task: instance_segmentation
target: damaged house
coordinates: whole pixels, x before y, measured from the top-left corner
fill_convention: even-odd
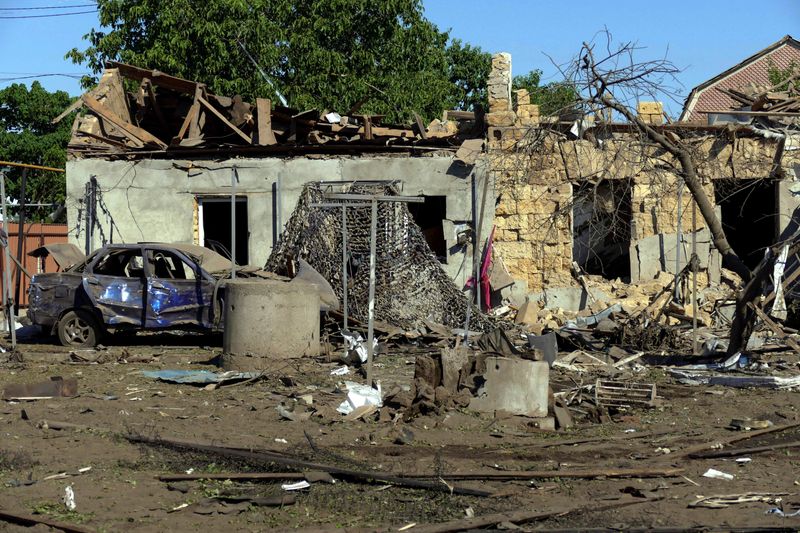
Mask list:
[[[353,183],[391,185],[399,195],[424,197],[424,202],[406,206],[429,247],[456,286],[464,288],[473,269],[472,228],[476,227],[482,250],[497,266],[492,272],[490,306],[506,299],[519,306],[527,296],[542,300],[548,307],[578,310],[587,305],[585,274],[612,282],[638,283],[683,270],[694,253],[699,259],[703,288],[719,283],[722,263],[701,217],[693,213],[693,199],[657,148],[640,140],[631,125],[542,116],[525,91],[511,94],[511,58],[507,53],[493,56],[488,113],[446,112],[442,120],[410,126],[383,124],[380,117],[288,109],[261,98],[252,104],[235,97],[209,94],[203,84],[119,63],[110,64],[97,87],[78,100],[88,111],[75,119],[67,166],[68,217],[75,243],[92,249],[104,242],[160,241],[199,244],[233,255],[238,264],[266,265],[309,183],[324,192],[346,192]],[[796,138],[750,124],[664,123],[663,109],[658,102],[640,102],[638,114],[665,134],[681,137],[699,156],[698,173],[738,254],[750,265],[759,262],[765,248],[790,227],[798,201]],[[611,298],[600,285],[589,300]],[[126,83],[139,88],[127,94]],[[631,297],[629,306],[645,303]]]
[[[424,127],[420,119],[411,127],[383,123],[381,116],[342,116],[334,112],[300,111],[275,105],[263,98],[251,104],[235,97],[210,95],[203,84],[123,64],[110,64],[95,89],[83,95],[75,107],[84,106],[88,112],[76,118],[71,139],[67,174],[68,216],[74,243],[92,249],[106,242],[158,241],[191,243],[214,248],[224,255],[233,254],[237,264],[264,266],[308,183],[318,183],[328,192],[344,192],[351,183],[391,185],[398,194],[423,197],[424,201],[407,207],[443,269],[463,287],[469,270],[463,267],[474,210],[470,191],[485,179],[485,171],[473,162],[481,149],[483,128],[472,113],[452,112]],[[125,92],[132,83],[139,90]]]

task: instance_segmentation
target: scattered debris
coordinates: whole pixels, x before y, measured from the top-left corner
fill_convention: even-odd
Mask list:
[[[148,378],[155,379],[169,383],[199,385],[212,385],[210,384],[222,385],[249,380],[259,379],[264,374],[260,372],[240,372],[236,371],[218,372],[213,372],[206,370],[161,370],[159,371],[141,371],[141,374]]]
[[[63,498],[62,500],[67,510],[72,511],[76,510],[75,496],[74,491],[72,485],[65,486]]]
[[[712,468],[710,468],[701,476],[703,477],[715,479],[727,480],[729,481],[734,479],[734,476]]]
[[[595,386],[595,401],[598,406],[621,408],[644,407],[654,407],[656,404],[656,388],[655,384],[648,384],[605,380],[597,379]]]
[[[346,381],[345,386],[347,390],[347,398],[337,409],[338,412],[346,415],[352,414],[355,410],[366,406],[379,407],[383,405],[380,382],[377,382],[377,389],[351,381]]]
[[[782,501],[782,497],[788,495],[788,493],[767,493],[748,492],[748,493],[723,495],[705,496],[698,496],[697,500],[689,504],[689,507],[700,507],[716,509],[725,508],[735,504],[748,503],[763,502],[771,504],[777,504]]]

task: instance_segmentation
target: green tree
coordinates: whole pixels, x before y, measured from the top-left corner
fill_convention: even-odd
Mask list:
[[[795,61],[791,61],[786,68],[780,68],[769,58],[767,71],[770,84],[778,91],[784,91],[788,89],[790,83],[796,91],[800,91],[800,79],[794,79],[788,83],[782,83],[799,74],[800,74],[797,63]]]
[[[488,109],[487,90],[487,82],[491,69],[491,54],[471,45],[462,43],[459,39],[454,39],[446,49],[449,79],[452,86],[453,94],[449,107],[456,109],[473,110],[477,104],[484,108]]]
[[[67,146],[71,133],[71,120],[64,120],[55,125],[50,122],[75,100],[64,91],[50,92],[44,89],[38,81],[34,81],[29,89],[23,84],[14,84],[0,90],[0,160],[61,168],[65,168]],[[30,170],[26,182],[26,203],[63,203],[65,199],[65,174],[47,171]],[[8,197],[19,198],[22,169],[12,167],[7,174],[6,192]],[[51,212],[52,207],[29,210],[29,219],[41,219]]]
[[[211,91],[226,95],[240,94],[246,99],[265,97],[276,99],[276,90],[286,97],[290,106],[299,109],[334,109],[344,113],[361,102],[360,113],[385,114],[390,121],[408,121],[414,111],[428,118],[439,116],[443,108],[452,105],[470,106],[481,99],[480,92],[488,74],[488,56],[476,48],[456,42],[447,47],[448,36],[424,17],[421,0],[97,0],[101,29],[94,29],[85,36],[90,45],[84,50],[72,49],[66,56],[98,73],[106,60],[117,60],[207,83]],[[254,57],[269,79],[265,81],[247,55]],[[448,60],[462,59],[470,64],[451,65]],[[466,80],[456,88],[453,81]]]
[[[578,97],[577,92],[573,86],[564,82],[555,82],[540,86],[542,71],[537,69],[531,71],[527,74],[515,76],[512,81],[512,90],[527,89],[530,94],[532,104],[540,105],[540,111],[542,115],[557,115],[575,109]]]

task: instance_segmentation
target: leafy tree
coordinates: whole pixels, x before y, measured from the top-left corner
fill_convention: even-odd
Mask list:
[[[47,92],[38,81],[34,81],[29,89],[23,84],[14,84],[0,90],[0,160],[41,165],[56,168],[65,168],[66,149],[71,133],[71,120],[64,120],[53,126],[50,122],[72,103],[73,99],[65,91]],[[26,203],[63,203],[65,199],[65,185],[64,174],[48,171],[30,170],[26,182]],[[6,191],[8,197],[19,198],[22,168],[11,168],[7,174]],[[40,208],[29,211],[35,219],[41,219],[51,212],[52,208]]]
[[[768,59],[768,67],[767,71],[770,84],[778,90],[780,91],[787,90],[789,84],[783,84],[783,82],[800,73],[800,69],[795,61],[791,61],[787,67],[783,69],[779,67],[770,59]],[[800,91],[800,79],[794,79],[791,83],[795,91]]]
[[[557,115],[576,108],[578,94],[573,85],[563,82],[558,82],[540,85],[541,81],[542,71],[537,69],[531,71],[527,74],[515,76],[512,81],[512,90],[527,89],[530,94],[532,104],[540,105],[540,111],[542,115]]]
[[[488,109],[487,88],[487,82],[491,69],[491,54],[471,45],[462,43],[459,39],[454,39],[446,49],[449,76],[449,80],[453,88],[453,96],[449,107],[457,109],[470,110],[474,109],[476,105],[480,105],[484,109]]]
[[[447,47],[448,35],[425,18],[420,0],[97,0],[101,29],[94,29],[85,36],[90,46],[82,51],[73,48],[66,56],[76,63],[85,63],[97,74],[106,60],[117,60],[207,83],[211,91],[227,95],[240,94],[246,99],[265,97],[276,99],[276,88],[294,108],[334,109],[345,112],[361,102],[360,113],[385,114],[388,120],[408,120],[413,111],[432,119],[450,104],[468,107],[481,99],[480,85],[488,74],[488,56],[478,49],[456,42]],[[253,56],[270,80],[265,80],[247,54]],[[454,59],[466,61],[454,66],[448,62]],[[454,80],[463,82],[455,89]]]

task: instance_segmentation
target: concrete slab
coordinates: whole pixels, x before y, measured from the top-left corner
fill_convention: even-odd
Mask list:
[[[486,370],[483,376],[486,381],[476,397],[471,400],[469,408],[476,411],[491,413],[501,411],[511,414],[535,417],[547,417],[548,411],[549,367],[547,362],[499,357],[488,357],[486,361]]]
[[[541,292],[530,295],[530,299],[543,302],[544,307],[550,309],[556,309],[560,308],[569,311],[576,312],[585,308],[588,304],[590,300],[587,293],[584,289],[575,287],[560,287],[556,288],[548,288]],[[590,292],[596,301],[607,301],[611,299],[610,295],[603,291],[595,288],[590,288]]]

